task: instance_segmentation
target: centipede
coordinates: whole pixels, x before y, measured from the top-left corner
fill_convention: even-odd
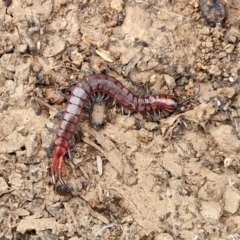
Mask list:
[[[168,113],[172,113],[175,111],[182,112],[181,106],[185,103],[196,97],[199,91],[194,96],[188,97],[180,101],[177,100],[173,95],[159,94],[158,95],[142,96],[137,95],[127,88],[119,81],[113,77],[103,74],[92,74],[94,75],[87,76],[82,79],[73,87],[64,111],[60,125],[56,133],[55,140],[52,142],[51,147],[53,154],[49,165],[50,173],[55,190],[61,195],[63,195],[71,192],[72,190],[65,182],[63,179],[64,157],[69,151],[70,140],[72,139],[79,124],[79,120],[83,114],[84,109],[88,103],[89,98],[95,93],[98,92],[105,94],[112,98],[117,104],[133,113],[135,112],[144,113],[152,112],[157,110],[164,111]],[[56,187],[58,180],[61,184],[57,187]]]

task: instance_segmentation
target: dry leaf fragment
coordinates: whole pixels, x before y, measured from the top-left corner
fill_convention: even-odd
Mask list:
[[[113,59],[111,57],[109,52],[103,49],[98,49],[100,50],[96,50],[96,53],[106,61],[111,62],[113,62]]]

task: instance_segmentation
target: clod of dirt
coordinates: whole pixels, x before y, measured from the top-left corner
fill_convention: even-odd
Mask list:
[[[181,117],[182,117],[187,120],[191,122],[190,123],[202,126],[204,128],[206,123],[209,121],[210,117],[214,114],[215,110],[215,108],[214,104],[210,102],[211,103],[206,104],[202,104],[196,107],[192,110],[185,112],[184,113],[169,117],[169,118],[161,120],[161,129],[164,135],[165,134],[167,136],[171,136],[173,130],[180,121]]]
[[[30,73],[30,62],[29,62],[25,64],[23,63],[17,66],[16,67],[16,71],[14,77],[16,82],[17,81],[21,81],[19,82],[24,83],[28,82]]]
[[[155,235],[155,240],[173,240],[173,238],[170,234],[166,233],[162,233],[158,234],[156,237]]]
[[[123,1],[121,0],[111,0],[110,6],[114,11],[121,12],[123,9]]]
[[[8,185],[7,184],[3,178],[0,178],[0,196],[5,193],[8,189]]]
[[[164,79],[168,87],[171,89],[176,86],[175,80],[172,76],[165,74],[164,75]]]
[[[222,24],[222,23],[226,17],[226,11],[225,6],[223,2],[223,0],[200,0],[200,9],[202,13],[203,16],[206,20],[210,26],[214,26],[217,24]]]
[[[26,157],[30,157],[34,155],[38,152],[40,146],[41,140],[39,135],[34,132],[32,132],[27,136],[25,145],[26,149]]]
[[[146,130],[146,129],[143,128],[138,131],[138,136],[137,136],[139,140],[139,141],[147,143],[151,141],[153,138],[153,133]]]
[[[220,76],[222,72],[217,66],[213,65],[209,68],[209,73],[215,76]]]
[[[19,189],[22,185],[23,181],[21,174],[17,173],[12,173],[9,177],[9,183],[11,184],[11,188],[15,189]]]
[[[207,181],[200,189],[198,193],[199,198],[200,198],[207,201],[216,201],[220,200],[223,194],[223,187],[219,184],[213,183],[215,182]]]
[[[24,146],[25,138],[21,134],[17,132],[12,132],[14,133],[9,134],[2,143],[0,147],[0,153],[12,153],[16,151],[22,149],[20,148]]]
[[[94,128],[98,129],[106,125],[107,119],[106,104],[103,102],[98,102],[100,103],[95,103],[92,110],[91,117],[91,123]]]
[[[0,55],[1,55],[5,53],[9,52],[13,50],[13,44],[11,40],[7,38],[1,38],[0,41]]]
[[[223,125],[216,127],[212,127],[212,130],[211,128],[210,133],[215,141],[220,147],[221,145],[221,150],[222,152],[230,154],[235,153],[235,154],[239,152],[240,151],[239,142],[236,135],[233,134],[233,129],[231,126],[227,125]],[[229,142],[229,139],[231,139],[231,142]]]
[[[11,5],[12,1],[10,0],[4,0],[7,7],[9,7]]]
[[[239,193],[236,190],[235,191],[233,187],[227,186],[224,195],[224,210],[232,214],[233,214],[237,211],[239,207],[240,197]]]
[[[52,232],[58,233],[61,231],[67,231],[67,227],[63,224],[59,224],[56,220],[55,218],[50,218],[32,219],[30,216],[28,220],[28,218],[22,219],[19,223],[17,227],[17,231],[21,233],[25,233],[28,230],[34,230],[38,233],[39,231],[43,231],[47,229],[51,229],[54,231]]]
[[[208,202],[206,201],[202,201],[201,211],[200,212],[202,216],[206,219],[220,220],[219,219],[222,214],[222,208],[221,203],[213,201]]]
[[[43,52],[43,56],[46,57],[53,57],[65,50],[66,44],[66,43],[61,37],[56,34],[55,36],[49,37],[48,41],[49,41],[47,46],[46,47]]]
[[[228,233],[231,234],[235,234],[240,232],[240,216],[233,216],[229,218],[226,221],[226,228]]]
[[[222,95],[227,98],[230,99],[234,96],[235,92],[236,92],[234,87],[225,87],[223,88],[218,88],[217,91],[218,94]]]

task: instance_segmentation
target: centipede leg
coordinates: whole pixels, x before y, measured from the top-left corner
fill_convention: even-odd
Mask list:
[[[61,195],[65,195],[71,192],[72,190],[73,189],[67,186],[67,185],[62,178],[62,171],[64,163],[64,161],[63,157],[60,157],[58,167],[58,175],[59,183],[60,181],[61,185],[54,189]]]
[[[54,119],[58,119],[62,117],[65,111],[65,109],[63,109],[59,111],[54,115]]]
[[[67,149],[68,154],[68,158],[71,163],[75,166],[77,165],[75,164],[73,158],[71,154],[70,148]]]
[[[124,107],[121,107],[121,115],[124,115],[124,109],[125,111]]]
[[[52,152],[54,148],[54,142],[53,142],[48,146],[47,151],[47,157],[49,158],[53,157],[51,156],[52,154]]]
[[[60,89],[60,95],[66,100],[68,100],[69,97],[66,93],[65,95],[65,91],[68,92],[66,91],[71,92],[71,86],[62,86]]]
[[[56,170],[59,164],[59,160],[58,157],[54,156],[51,163],[50,167],[52,179],[52,183],[53,183],[55,189],[55,186],[59,178],[59,175],[57,170]]]
[[[109,95],[104,94],[104,96],[103,101],[107,101],[110,97]]]
[[[45,125],[45,128],[50,132],[54,133],[55,131],[55,129],[48,127],[46,123]]]
[[[63,157],[60,157],[58,165],[58,179],[61,184],[67,187],[66,183],[63,181],[62,176],[62,171],[64,163],[64,161]]]
[[[116,103],[115,99],[110,106],[109,107],[109,108],[113,108],[116,104]]]

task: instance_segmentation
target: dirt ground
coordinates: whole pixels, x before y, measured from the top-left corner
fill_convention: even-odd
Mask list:
[[[207,239],[240,239],[240,176],[239,172],[240,130],[240,58],[240,2],[236,0],[224,0],[227,14],[225,21],[215,24],[209,24],[201,13],[198,0],[125,0],[86,0],[82,1],[54,0],[9,0],[0,2],[0,117],[0,239],[96,239],[146,240]],[[200,85],[200,93],[194,100],[184,105],[184,113],[175,112],[171,116],[154,118],[151,122],[148,117],[135,113],[128,117],[127,112],[121,115],[121,108],[117,105],[107,110],[108,122],[104,128],[97,130],[89,123],[89,119],[81,120],[84,138],[72,149],[75,165],[66,160],[64,179],[74,189],[71,195],[61,196],[54,192],[48,170],[47,148],[56,135],[48,129],[58,127],[58,120],[54,119],[56,112],[64,108],[66,101],[59,91],[64,86],[69,86],[72,80],[80,79],[93,71],[100,72],[113,76],[130,88],[156,94],[160,92],[174,95],[180,100],[194,94]]]

